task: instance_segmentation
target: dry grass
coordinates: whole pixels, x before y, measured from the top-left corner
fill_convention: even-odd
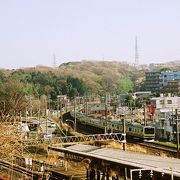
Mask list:
[[[1,158],[12,157],[15,155],[20,154],[20,152],[23,147],[23,146],[19,140],[21,140],[21,134],[17,132],[17,129],[18,125],[16,124],[1,122],[0,127],[0,156]]]

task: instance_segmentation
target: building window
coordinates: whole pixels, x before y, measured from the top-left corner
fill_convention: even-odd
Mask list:
[[[164,100],[160,100],[160,104],[165,104]]]
[[[172,104],[172,100],[167,100],[167,104]]]

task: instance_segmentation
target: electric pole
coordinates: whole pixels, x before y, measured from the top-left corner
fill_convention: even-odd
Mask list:
[[[177,158],[179,158],[179,116],[177,108],[176,111],[176,136],[177,150]]]
[[[144,125],[145,127],[147,123],[146,120],[146,103],[144,103]]]
[[[30,117],[32,117],[32,98],[33,97],[29,96],[29,100],[30,108]]]
[[[62,108],[62,101],[60,96],[59,100],[60,104],[60,118],[63,123],[63,121]]]
[[[76,97],[74,97],[74,129],[76,132],[76,124],[77,126],[76,121]]]
[[[41,113],[40,106],[40,100],[38,96],[38,119],[40,124],[40,111]]]
[[[106,120],[105,127],[105,135],[108,131],[107,130],[107,104],[105,102],[105,122]]]

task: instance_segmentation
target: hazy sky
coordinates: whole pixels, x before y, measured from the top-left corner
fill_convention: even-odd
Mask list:
[[[125,61],[133,63],[135,55],[135,36],[138,36],[139,63],[163,62],[180,59],[180,0],[0,0],[0,67],[7,68],[15,68],[39,65],[44,65],[53,66],[53,54],[55,54],[57,59],[57,65],[66,62],[78,60],[110,60]]]

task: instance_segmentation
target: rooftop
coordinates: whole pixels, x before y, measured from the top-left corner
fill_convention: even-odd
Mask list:
[[[76,154],[93,158],[109,161],[109,162],[119,164],[136,168],[143,169],[152,170],[156,172],[162,172],[162,171],[170,175],[173,170],[173,174],[177,177],[180,177],[180,159],[163,157],[149,155],[138,153],[126,151],[118,150],[117,149],[103,148],[98,147],[89,145],[78,144],[65,148],[61,148],[61,147],[53,149],[59,151],[75,153]]]

